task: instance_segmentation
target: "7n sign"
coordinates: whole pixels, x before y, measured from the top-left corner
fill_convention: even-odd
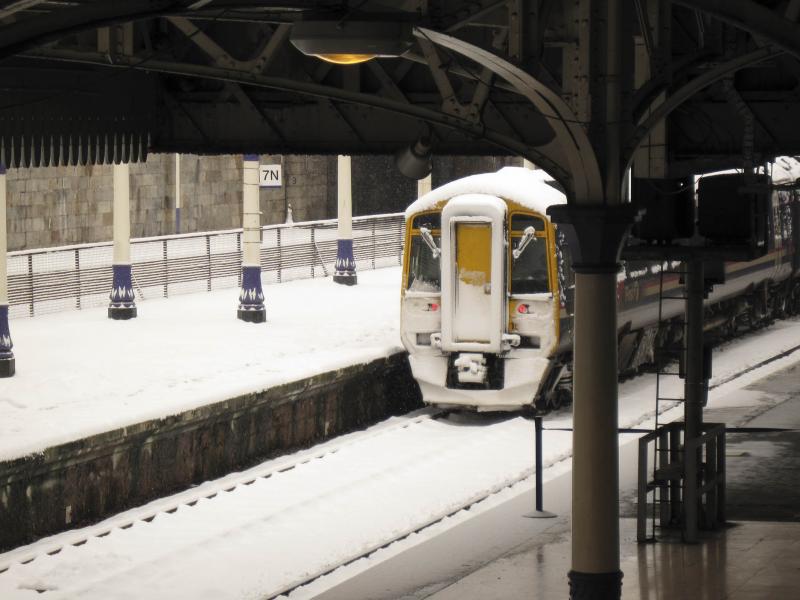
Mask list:
[[[259,165],[259,187],[282,187],[282,169],[280,164],[274,165]]]

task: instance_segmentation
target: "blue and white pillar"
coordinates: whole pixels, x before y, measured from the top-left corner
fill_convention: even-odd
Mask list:
[[[7,273],[7,232],[6,209],[6,170],[4,165],[0,162],[0,378],[11,377],[15,372],[15,360],[12,349],[13,345],[11,341],[8,317],[9,307]]]
[[[351,156],[339,155],[337,161],[338,223],[337,257],[335,263],[334,282],[347,285],[353,285],[357,284],[356,266],[353,251],[352,226],[352,194],[351,171]]]
[[[243,230],[242,241],[243,251],[242,274],[242,286],[240,291],[237,318],[246,322],[261,323],[266,321],[266,314],[261,279],[260,250],[261,244],[261,231],[259,197],[259,156],[254,154],[245,154],[243,160]]]
[[[108,310],[108,317],[114,320],[125,320],[137,317],[137,311],[132,283],[130,251],[130,180],[129,167],[127,163],[113,165],[113,279]]]
[[[180,154],[176,153],[175,156],[175,202],[175,234],[181,234],[181,179]]]

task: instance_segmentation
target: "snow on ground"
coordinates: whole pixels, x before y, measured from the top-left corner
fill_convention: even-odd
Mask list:
[[[223,484],[217,496],[123,529],[112,526],[109,534],[47,556],[53,541],[43,539],[22,551],[41,555],[25,565],[0,555],[0,564],[12,563],[0,577],[0,597],[9,600],[40,597],[38,590],[47,598],[99,598],[117,600],[132,598],[265,598],[306,577],[318,573],[471,502],[491,488],[530,472],[533,460],[532,423],[521,418],[455,414],[444,420],[420,420],[407,415],[298,454],[297,459],[325,455],[279,473],[281,458],[264,464],[277,466],[272,476],[234,487]],[[783,322],[730,343],[715,353],[717,382],[799,343],[800,320]],[[654,376],[648,375],[624,383],[620,390],[620,424],[652,427]],[[544,451],[545,483],[569,471],[571,432],[553,429],[572,426],[566,411],[546,421]],[[741,405],[741,397],[734,393],[745,385],[800,360],[800,350],[713,390],[711,406]],[[415,534],[292,595],[298,598],[310,597],[346,574],[363,569],[426,538],[432,531]],[[464,510],[434,526],[440,530],[478,516],[493,501]],[[635,452],[622,452],[622,474],[635,473]],[[530,490],[530,480],[498,495],[506,500]],[[662,422],[681,415],[681,405],[664,413]],[[565,515],[568,511],[568,493],[555,508]],[[621,444],[630,448],[635,436],[622,435]],[[146,507],[128,512],[127,523],[138,512],[148,515]],[[556,499],[545,490],[549,504]]]
[[[94,434],[164,416],[327,371],[380,358],[402,349],[399,338],[399,291],[400,267],[360,272],[358,286],[334,285],[329,278],[297,281],[264,287],[268,322],[260,325],[237,321],[238,288],[138,303],[139,318],[129,321],[109,321],[104,308],[12,320],[11,327],[18,372],[13,378],[0,380],[0,460],[11,459]]]

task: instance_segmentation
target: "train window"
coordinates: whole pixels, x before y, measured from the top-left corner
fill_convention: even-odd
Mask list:
[[[525,228],[533,226],[537,233],[543,233],[545,229],[543,220],[540,218],[532,215],[524,214],[512,214],[511,219],[511,228],[512,232],[524,232]]]
[[[517,258],[512,260],[511,273],[511,294],[525,294],[549,292],[548,278],[547,247],[546,237],[536,237],[534,242],[529,244]]]
[[[408,290],[416,292],[440,292],[441,284],[440,285],[441,275],[440,260],[438,256],[434,258],[432,250],[425,242],[420,235],[412,235],[409,257]],[[433,239],[438,247],[440,244],[440,238],[439,234],[434,234]]]
[[[419,229],[420,227],[424,227],[430,230],[441,230],[441,213],[437,212],[433,213],[422,214],[415,217],[412,222],[412,229]]]

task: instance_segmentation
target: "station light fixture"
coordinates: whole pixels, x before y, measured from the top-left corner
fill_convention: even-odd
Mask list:
[[[410,49],[414,41],[411,23],[399,21],[365,21],[341,20],[321,20],[299,21],[293,24],[290,39],[291,43],[305,55],[314,56],[328,62],[343,65],[357,64],[379,57],[398,57]]]
[[[411,179],[420,180],[428,176],[432,170],[431,145],[431,139],[429,135],[423,135],[414,142],[399,151],[395,157],[395,163],[401,173],[405,176]]]

